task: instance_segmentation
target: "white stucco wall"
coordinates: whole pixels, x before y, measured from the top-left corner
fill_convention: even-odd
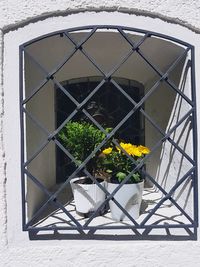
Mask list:
[[[97,266],[170,266],[200,266],[200,260],[199,252],[200,246],[199,241],[136,241],[68,240],[30,241],[27,232],[22,232],[21,227],[20,167],[19,124],[19,111],[18,100],[19,96],[18,85],[18,49],[19,45],[33,38],[56,30],[78,26],[98,24],[118,24],[160,32],[177,37],[178,39],[187,40],[196,47],[196,65],[197,89],[200,83],[200,64],[197,60],[200,56],[200,35],[191,30],[200,31],[200,2],[183,0],[169,1],[152,1],[148,0],[134,1],[87,1],[47,1],[1,1],[1,13],[0,24],[3,31],[0,32],[0,46],[1,50],[0,63],[0,88],[1,92],[0,109],[0,155],[1,159],[0,164],[0,266]],[[81,9],[88,10],[97,9],[95,10],[108,9],[116,12],[85,12],[69,15],[70,10],[80,11]],[[168,23],[156,18],[150,18],[155,17],[166,18],[175,24]],[[26,21],[26,26],[11,29]],[[32,18],[38,18],[35,22],[27,23]],[[149,17],[135,15],[134,13],[149,15]],[[119,13],[119,10],[129,12],[134,14]],[[198,90],[197,91],[197,100],[200,96]],[[197,109],[199,115],[200,104]],[[182,26],[175,23],[180,22]],[[41,15],[44,19],[40,20]]]

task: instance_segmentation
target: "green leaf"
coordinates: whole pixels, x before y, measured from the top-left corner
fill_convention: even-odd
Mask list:
[[[126,175],[126,174],[122,172],[118,172],[116,175],[116,177],[117,177],[119,182],[123,181],[125,179]]]
[[[134,173],[131,178],[131,181],[136,183],[141,181],[141,177],[139,173]]]

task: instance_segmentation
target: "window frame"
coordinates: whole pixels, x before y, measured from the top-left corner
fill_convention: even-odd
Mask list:
[[[21,171],[22,177],[21,181],[22,185],[22,218],[23,230],[27,231],[31,231],[36,230],[37,226],[35,229],[26,223],[26,195],[25,168],[26,166],[24,160],[25,143],[25,139],[23,134],[25,130],[24,119],[24,100],[23,96],[24,92],[24,75],[23,71],[24,65],[24,52],[25,48],[33,43],[57,34],[64,35],[62,34],[84,30],[91,30],[91,32],[98,30],[111,29],[119,31],[124,37],[129,42],[126,35],[124,35],[124,30],[133,31],[131,32],[144,34],[146,38],[153,36],[179,44],[187,47],[188,51],[191,51],[191,83],[192,113],[191,111],[193,134],[193,157],[194,161],[193,178],[194,207],[194,212],[193,223],[187,225],[183,224],[182,226],[178,225],[165,225],[162,227],[166,229],[171,227],[174,228],[192,228],[196,231],[198,224],[198,193],[197,156],[197,126],[196,103],[195,73],[194,57],[195,49],[191,44],[177,39],[173,37],[149,31],[127,27],[117,26],[104,25],[102,26],[93,26],[79,27],[57,32],[51,33],[27,42],[20,46],[19,50],[20,56],[20,111],[21,133]],[[143,229],[162,228],[161,226],[155,227],[157,226],[139,225],[133,225],[130,229]],[[167,73],[162,73],[150,62],[147,63],[160,75],[163,80],[168,81]],[[52,73],[48,73],[46,77],[47,80],[52,79]],[[30,178],[40,187],[42,187],[40,183],[32,177]],[[50,196],[50,201],[55,202],[55,196]],[[82,44],[80,44],[74,49],[82,49]],[[138,47],[133,47],[133,50],[137,51]],[[104,79],[109,79],[109,76],[105,76]],[[42,228],[38,230],[48,230]],[[51,140],[52,136],[49,136],[50,140]],[[56,230],[60,230],[59,226]],[[80,227],[80,234],[82,229]],[[86,227],[85,229],[90,229]],[[42,190],[46,190],[44,188]]]

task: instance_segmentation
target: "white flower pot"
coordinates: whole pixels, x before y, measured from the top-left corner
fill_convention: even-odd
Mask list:
[[[98,209],[98,208],[105,200],[105,194],[103,190],[101,190],[101,188],[95,184],[85,184],[77,183],[77,181],[81,179],[85,179],[85,177],[78,177],[80,178],[75,178],[71,180],[71,185],[74,197],[75,204],[76,208],[76,211],[80,214],[86,214],[94,211]],[[101,185],[105,187],[105,183],[102,179]]]
[[[136,184],[124,184],[117,192],[114,196],[115,200],[128,212],[133,219],[137,219],[139,216],[140,212],[140,208],[142,200],[142,196],[144,185],[144,181],[141,182]],[[130,220],[116,204],[111,200],[110,199],[109,204],[109,205],[111,213],[113,219],[117,221],[128,220]],[[120,184],[108,183],[107,184],[107,189],[109,193],[112,193],[119,185]]]

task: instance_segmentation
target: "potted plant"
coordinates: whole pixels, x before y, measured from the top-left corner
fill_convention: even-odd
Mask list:
[[[105,172],[107,172],[110,176],[110,180],[107,184],[107,189],[109,193],[112,193],[119,185],[128,175],[141,161],[144,156],[150,152],[149,148],[141,145],[137,146],[130,143],[125,143],[121,142],[120,147],[116,147],[112,146],[105,148],[102,152],[103,156],[100,158],[102,159],[101,163]],[[127,182],[118,190],[114,196],[115,200],[128,212],[133,219],[137,219],[139,216],[140,209],[144,184],[144,180],[140,169],[133,173]],[[120,208],[110,199],[109,204],[112,218],[118,221],[129,219]],[[127,153],[132,159],[125,154]]]
[[[75,165],[78,166],[84,161],[105,138],[105,134],[93,125],[85,121],[70,121],[62,129],[59,134],[59,140],[64,147],[68,150],[75,159]],[[79,177],[73,178],[71,181],[71,185],[74,197],[75,204],[76,208],[76,212],[83,216],[88,217],[89,213],[95,211],[102,203],[105,199],[105,194],[103,190],[95,183],[94,183],[90,177],[84,176],[79,174]],[[85,166],[88,172],[103,186],[105,185],[103,178],[97,168],[98,160],[100,152],[97,152],[89,161]]]

